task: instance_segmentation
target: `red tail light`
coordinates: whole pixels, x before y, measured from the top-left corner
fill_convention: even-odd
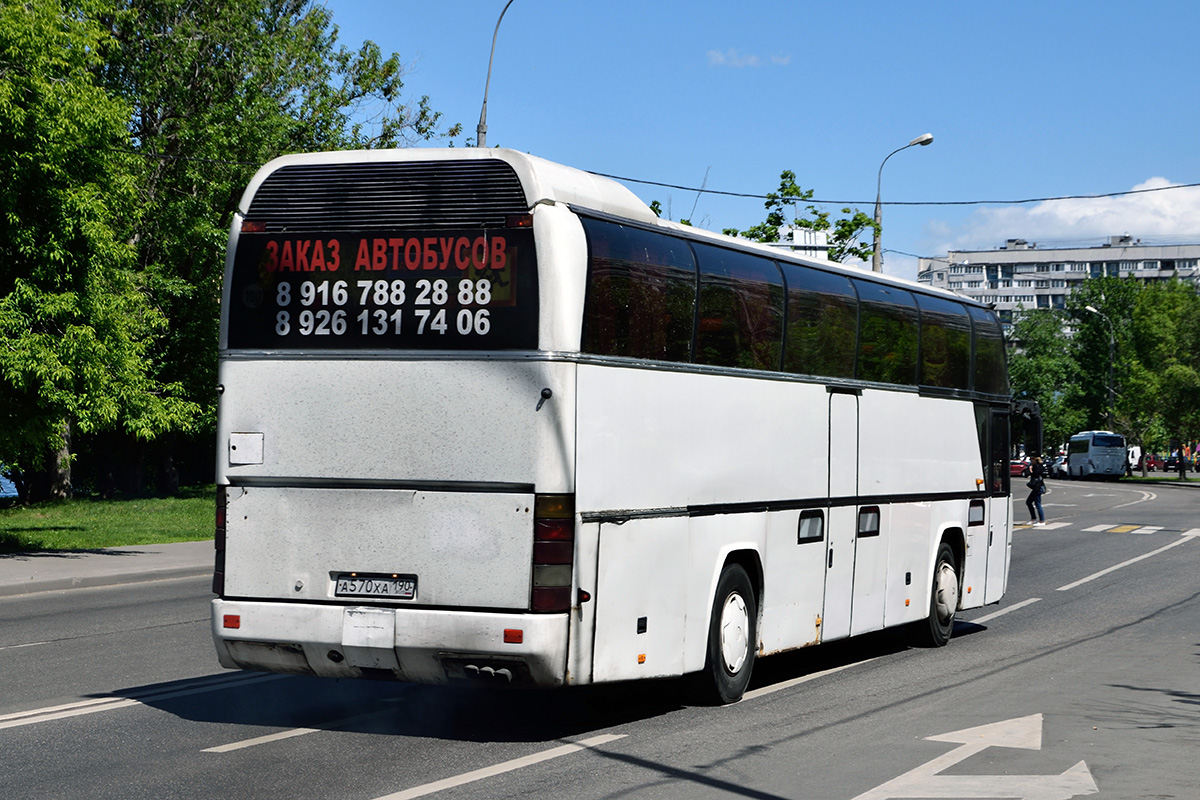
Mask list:
[[[536,495],[535,502],[533,557],[533,583],[531,599],[531,610],[545,612],[560,612],[570,610],[571,598],[575,520],[573,495]]]

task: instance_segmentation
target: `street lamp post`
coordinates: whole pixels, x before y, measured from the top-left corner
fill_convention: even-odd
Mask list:
[[[504,15],[514,0],[508,0],[500,14],[494,31],[492,45],[489,59],[487,75],[480,118],[477,127],[476,147],[485,147],[485,143],[487,127],[486,122],[488,91],[490,87],[490,77],[499,27]]]
[[[1114,421],[1114,397],[1115,393],[1114,384],[1115,338],[1115,330],[1112,322],[1107,315],[1092,306],[1088,305],[1085,310],[1098,315],[1106,322],[1109,330],[1109,351],[1107,413],[1108,429],[1113,431]]]
[[[877,177],[877,195],[874,212],[874,226],[872,268],[873,272],[882,272],[881,235],[881,180],[883,165],[895,154],[905,149],[918,145],[925,146],[931,143],[934,137],[931,133],[925,133],[911,141],[906,145],[895,150],[888,154],[880,165]]]

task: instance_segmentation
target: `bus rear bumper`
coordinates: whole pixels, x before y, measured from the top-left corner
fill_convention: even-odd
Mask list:
[[[220,664],[227,668],[335,677],[368,677],[437,684],[462,681],[549,687],[564,685],[568,632],[568,614],[532,614],[304,604],[215,599],[212,603],[212,632]]]

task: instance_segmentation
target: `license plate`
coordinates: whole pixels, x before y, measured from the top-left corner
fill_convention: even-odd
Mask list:
[[[415,575],[404,575],[398,576],[376,575],[344,574],[337,577],[335,585],[335,596],[344,597],[367,597],[388,598],[408,600],[415,599],[417,579]]]

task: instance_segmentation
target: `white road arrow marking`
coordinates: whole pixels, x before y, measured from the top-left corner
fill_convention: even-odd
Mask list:
[[[1042,714],[999,722],[926,738],[931,741],[958,743],[959,747],[859,796],[853,800],[884,800],[906,798],[955,798],[959,800],[974,798],[998,798],[1022,800],[1069,800],[1075,796],[1095,794],[1098,789],[1084,760],[1059,775],[942,775],[938,773],[990,747],[1004,747],[1040,750],[1042,745]]]

